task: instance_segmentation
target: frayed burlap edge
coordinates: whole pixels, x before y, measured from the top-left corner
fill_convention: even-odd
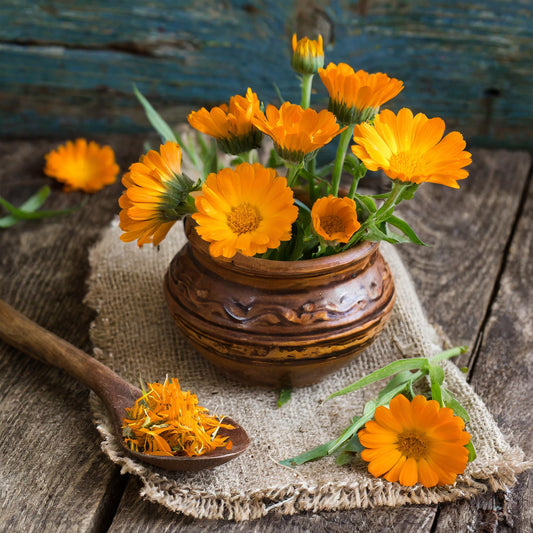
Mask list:
[[[343,484],[333,483],[321,486],[311,486],[306,483],[292,483],[287,486],[263,489],[250,494],[215,494],[211,492],[177,488],[173,480],[166,483],[164,471],[141,464],[125,456],[111,429],[111,424],[104,406],[95,395],[91,394],[90,403],[96,427],[103,440],[101,447],[104,453],[115,463],[121,466],[121,474],[134,474],[143,480],[140,496],[152,502],[160,504],[172,511],[196,518],[242,521],[257,519],[273,512],[286,515],[291,515],[305,511],[313,512],[350,510],[355,508],[394,507],[411,504],[434,504],[472,498],[487,491],[507,490],[516,483],[516,476],[526,470],[533,468],[533,461],[524,461],[523,451],[517,447],[511,448],[502,454],[500,460],[478,472],[470,465],[471,473],[458,476],[455,485],[428,489],[422,486],[406,487],[369,476],[367,482],[354,484]]]

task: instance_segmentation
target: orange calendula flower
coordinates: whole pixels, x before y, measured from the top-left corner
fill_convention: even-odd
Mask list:
[[[396,116],[391,110],[385,110],[375,117],[374,125],[364,123],[354,128],[354,140],[356,145],[352,146],[352,151],[364,164],[370,170],[382,169],[390,179],[416,183],[428,182],[441,184],[454,188],[460,188],[456,181],[468,177],[468,172],[462,168],[471,163],[471,154],[464,150],[466,144],[460,132],[451,132],[443,138],[445,127],[444,121],[439,118],[428,119],[426,115],[420,113],[413,117],[411,110],[403,107]]]
[[[205,108],[190,113],[187,118],[191,126],[201,132],[216,138],[220,147],[224,152],[232,154],[239,154],[260,146],[262,135],[253,124],[252,119],[259,112],[260,104],[257,96],[249,87],[245,97],[238,95],[231,97],[229,105],[225,104],[213,108],[209,111]]]
[[[194,211],[194,200],[189,195],[195,188],[193,182],[181,174],[181,149],[177,143],[170,141],[160,147],[160,152],[150,151],[136,163],[131,166],[128,173],[123,176],[122,182],[126,189],[118,201],[121,208],[119,225],[123,232],[120,239],[126,242],[137,240],[139,246],[149,243],[158,244],[163,240],[174,223],[185,215]]]
[[[324,64],[324,59],[323,40],[321,35],[319,35],[317,40],[308,39],[306,36],[298,41],[296,34],[293,34],[292,42],[293,54],[291,61],[291,64],[294,70],[299,73],[305,75],[317,74],[319,68],[322,68]]]
[[[301,106],[286,102],[278,109],[272,105],[267,106],[266,115],[261,112],[255,117],[254,122],[257,128],[272,138],[276,150],[281,157],[290,162],[297,163],[301,162],[306,154],[313,152],[330,142],[336,136],[346,128],[340,128],[333,114],[326,110],[318,112],[309,108],[304,110]]]
[[[220,428],[233,429],[231,425],[222,423],[223,418],[209,414],[207,409],[198,405],[197,396],[189,391],[185,392],[181,390],[178,380],[174,378],[169,382],[168,377],[164,384],[157,383],[147,384],[148,390],[130,409],[126,409],[127,417],[123,419],[123,435],[128,446],[135,451],[150,455],[167,456],[186,455],[190,457],[202,455],[220,447],[232,448],[232,444],[227,437],[217,435]]]
[[[348,65],[341,62],[337,65],[330,63],[326,69],[319,69],[319,74],[329,94],[329,102],[328,109],[333,112],[340,122],[344,124],[358,124],[370,120],[379,110],[380,106],[395,97],[404,87],[402,81],[394,78],[390,78],[387,74],[379,73],[370,74],[362,70],[356,72]]]
[[[368,471],[376,477],[382,477],[391,482],[398,481],[405,486],[411,486],[419,482],[426,487],[453,484],[457,475],[463,473],[467,465],[469,453],[465,446],[470,442],[470,436],[464,429],[464,421],[459,417],[455,416],[450,408],[441,408],[436,400],[428,400],[423,396],[417,396],[410,402],[404,395],[399,395],[392,399],[388,408],[381,406],[376,409],[374,420],[367,422],[365,426],[359,433],[359,439],[364,449],[361,453],[362,459],[368,462]]]
[[[70,141],[45,155],[46,164],[44,170],[45,174],[63,183],[65,191],[82,190],[86,192],[93,193],[116,181],[119,168],[115,161],[115,154],[110,146],[101,146],[94,141],[88,142],[81,138],[74,141]]]
[[[263,253],[270,248],[277,248],[281,241],[291,240],[291,225],[297,219],[298,210],[293,201],[293,192],[287,185],[286,179],[277,175],[274,169],[266,168],[259,164],[242,163],[234,169],[226,168],[217,173],[209,174],[202,188],[202,193],[195,198],[197,211],[192,217],[198,223],[197,232],[202,238],[211,243],[209,249],[211,255],[215,257],[222,256],[229,258],[239,252],[247,256]]]
[[[330,195],[326,197],[319,198],[313,205],[311,213],[314,228],[317,234],[324,238],[327,242],[347,243],[353,235],[361,226],[357,219],[356,205],[354,201],[347,197],[340,198]]]

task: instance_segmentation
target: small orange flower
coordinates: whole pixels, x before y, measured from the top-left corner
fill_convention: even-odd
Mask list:
[[[357,219],[356,205],[354,201],[347,197],[340,198],[330,195],[326,197],[319,198],[313,205],[311,213],[314,228],[317,234],[324,238],[326,241],[340,243],[347,243],[353,235],[361,226]]]
[[[342,63],[338,65],[331,63],[324,69],[319,69],[319,74],[329,94],[329,102],[328,109],[333,112],[340,122],[344,124],[357,124],[371,119],[379,110],[380,106],[395,97],[403,88],[403,82],[382,73],[370,74],[362,70],[356,72],[349,65]]]
[[[278,109],[272,105],[267,106],[266,115],[261,112],[255,117],[254,122],[257,128],[272,138],[276,150],[280,156],[290,162],[298,163],[302,161],[305,155],[318,149],[330,142],[334,137],[343,131],[337,123],[334,115],[328,111],[324,110],[318,112],[309,108],[304,110],[301,106],[286,102]]]
[[[220,447],[232,448],[232,444],[227,437],[217,436],[219,428],[233,429],[233,426],[222,423],[222,418],[209,414],[207,409],[198,405],[198,397],[189,391],[182,392],[178,380],[174,378],[169,382],[168,377],[164,384],[157,383],[147,384],[148,391],[130,408],[126,408],[127,418],[123,419],[123,433],[126,443],[131,449],[148,455],[167,456],[186,455],[190,457],[202,455]]]
[[[436,400],[428,400],[423,396],[416,396],[411,402],[401,394],[391,400],[388,408],[381,406],[376,409],[374,419],[366,423],[365,427],[359,433],[359,441],[365,449],[361,453],[362,459],[369,462],[368,469],[371,474],[377,477],[383,476],[387,481],[398,481],[405,486],[412,486],[418,482],[426,487],[453,484],[457,475],[463,473],[467,465],[469,453],[465,446],[470,442],[470,436],[464,429],[465,425],[461,418],[453,415],[453,411],[448,407],[441,408]]]
[[[260,146],[262,135],[253,125],[252,118],[259,112],[260,104],[257,96],[249,87],[245,97],[238,95],[231,97],[229,105],[225,104],[213,108],[209,111],[205,108],[190,113],[187,118],[191,126],[201,132],[216,138],[219,145],[224,152],[232,154],[239,154]]]
[[[115,161],[115,154],[110,146],[101,146],[93,141],[87,143],[86,139],[78,138],[74,142],[70,141],[45,155],[46,163],[44,173],[63,183],[65,191],[82,190],[86,192],[93,193],[116,181],[119,168]]]
[[[299,73],[305,75],[317,74],[319,68],[322,68],[324,64],[324,59],[323,40],[321,35],[318,36],[318,40],[312,40],[305,37],[299,40],[297,38],[296,34],[293,34],[292,42],[293,54],[291,64],[294,70]]]
[[[160,153],[152,150],[130,167],[129,172],[123,176],[122,183],[126,188],[119,200],[119,204],[122,209],[119,215],[120,219],[119,227],[125,232],[120,237],[125,243],[137,240],[139,248],[148,242],[156,246],[163,240],[174,223],[185,215],[194,211],[193,199],[188,195],[194,188],[194,184],[187,178],[181,175],[181,150],[178,144],[170,141],[160,147]]]
[[[390,179],[416,183],[429,182],[442,184],[454,188],[460,188],[456,181],[468,177],[468,172],[462,168],[471,163],[471,154],[464,150],[466,144],[460,132],[451,132],[443,138],[445,127],[444,121],[439,118],[428,119],[426,115],[420,113],[413,117],[411,110],[403,107],[396,116],[391,110],[385,110],[376,116],[373,125],[365,123],[354,127],[354,141],[358,144],[351,147],[353,152],[369,170],[382,169]]]
[[[198,212],[191,216],[198,223],[197,232],[205,240],[211,243],[209,249],[211,255],[215,257],[222,256],[230,258],[239,252],[247,256],[263,253],[270,248],[277,248],[281,241],[291,240],[291,225],[297,219],[298,210],[293,201],[293,192],[287,185],[286,179],[277,175],[274,169],[266,168],[259,164],[242,163],[234,169],[226,168],[215,174],[209,174],[202,188],[202,193],[196,197],[196,207]]]

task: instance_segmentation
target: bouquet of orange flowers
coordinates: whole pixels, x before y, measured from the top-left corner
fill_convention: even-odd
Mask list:
[[[459,131],[444,135],[445,121],[403,108],[397,113],[379,108],[403,90],[402,82],[383,73],[355,72],[347,63],[331,64],[324,68],[323,38],[298,40],[294,35],[292,65],[301,78],[302,95],[300,104],[285,102],[279,107],[268,105],[265,111],[256,93],[249,87],[244,96],[234,95],[227,104],[191,112],[187,119],[193,128],[217,140],[211,145],[200,135],[196,142],[174,132],[139,92],[135,90],[151,121],[165,142],[158,151],[151,150],[129,169],[122,179],[126,189],[120,199],[122,240],[158,245],[177,220],[190,214],[196,222],[198,234],[208,242],[211,256],[231,258],[236,253],[276,260],[310,259],[341,252],[365,240],[423,244],[406,222],[393,213],[400,201],[411,199],[421,182],[430,182],[458,188],[458,181],[469,176],[464,167],[471,162],[470,154],[464,150],[466,144]],[[391,180],[391,191],[378,195],[358,194],[358,183],[368,170],[382,170]],[[328,110],[316,110],[310,107],[313,78],[318,73],[329,94]],[[316,154],[326,145],[339,140],[334,161],[319,167]],[[271,138],[274,148],[266,165],[259,164],[257,154],[265,135]],[[200,179],[192,179],[180,171],[183,151],[198,170]],[[234,156],[230,166],[221,167],[216,148]],[[339,190],[343,172],[352,178],[348,191]]]

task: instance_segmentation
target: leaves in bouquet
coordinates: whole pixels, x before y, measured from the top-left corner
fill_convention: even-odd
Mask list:
[[[154,128],[161,136],[163,143],[168,142],[166,141],[178,142],[174,132],[166,122],[137,88],[135,84],[133,86],[134,93],[137,98],[143,107],[146,115],[149,121]]]
[[[390,215],[386,221],[389,224],[395,227],[401,231],[411,242],[418,245],[427,246],[416,234],[413,229],[409,226],[407,222],[397,217],[398,216]]]

